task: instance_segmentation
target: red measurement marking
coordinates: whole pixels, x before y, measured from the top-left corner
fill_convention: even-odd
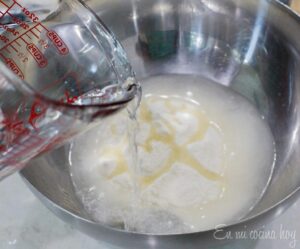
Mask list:
[[[2,152],[6,150],[6,146],[4,145],[0,145],[0,151],[2,151]]]
[[[29,60],[29,59],[24,53],[20,52],[18,54],[18,58],[24,63],[28,62]]]
[[[38,27],[35,27],[36,30],[41,33],[43,31],[39,29],[38,28]]]
[[[24,43],[28,45],[29,43],[22,37],[19,38],[22,39]]]
[[[26,32],[26,36],[30,39],[33,39],[27,34]]]
[[[30,30],[31,33],[37,38],[39,38],[39,36],[32,31],[34,30]]]
[[[28,45],[27,44],[27,49],[36,61],[41,68],[42,68],[46,67],[48,63],[47,60],[40,50],[32,43]]]
[[[26,107],[23,106],[26,102],[26,100],[20,102],[21,103],[13,115],[6,116],[2,122],[1,122],[4,127],[4,132],[7,133],[7,137],[9,137],[8,145],[5,149],[14,148],[5,155],[5,159],[12,161],[16,159],[19,160],[17,156],[26,156],[27,152],[29,152],[29,154],[32,149],[36,149],[38,145],[40,145],[43,139],[36,135],[26,126],[26,122],[19,118],[18,114],[22,105],[24,109]],[[39,100],[35,100],[33,103],[30,114],[29,120],[28,121],[36,131],[36,122],[39,117],[45,113],[46,108],[41,105]]]
[[[10,46],[16,51],[14,52],[18,52],[18,51],[12,44]]]
[[[23,121],[18,118],[16,113],[11,117],[7,117],[1,122],[5,127],[6,131],[9,132],[13,133],[13,134],[18,136],[23,135],[29,133],[29,132],[28,128],[25,127]]]
[[[58,50],[60,54],[65,55],[69,53],[69,50],[67,46],[56,32],[52,31],[51,31],[47,32],[47,34],[48,38],[52,41]]]
[[[23,121],[15,120],[11,120],[8,118],[4,120],[3,119],[2,123],[8,131],[13,132],[14,134],[19,136],[20,135],[26,134],[28,130],[24,125]]]
[[[19,42],[17,41],[14,42],[19,46],[21,46]]]
[[[76,96],[73,97],[69,95],[71,94],[68,93],[68,91],[65,91],[66,100],[68,104],[72,104],[76,102],[78,99],[78,97]],[[63,99],[62,100],[63,102]]]
[[[7,31],[8,32],[14,35],[15,36],[19,35],[20,33],[20,32],[12,28],[10,28],[6,25],[2,24],[0,24],[0,28],[1,27]]]
[[[17,24],[25,30],[27,30],[29,27],[30,26],[26,23],[22,21],[18,18],[12,15],[8,12],[7,14],[12,17],[13,22]]]
[[[67,89],[64,93],[65,97],[64,97],[60,100],[63,104],[64,103],[72,104],[76,102],[81,94],[80,92],[79,82],[77,74],[73,72],[72,72],[70,73],[69,73],[62,78],[62,81],[64,81],[70,77],[75,81],[71,83],[75,85],[72,86],[77,88],[76,91],[73,87],[74,93],[75,91],[77,95],[76,96],[72,96],[72,95]]]
[[[36,100],[33,104],[31,108],[30,115],[29,119],[28,120],[31,125],[34,129],[38,129],[36,127],[36,121],[45,114],[47,109],[45,105],[44,105],[38,100]]]
[[[49,46],[47,41],[42,39],[41,40],[40,38],[39,43],[44,49],[47,49]]]
[[[10,9],[16,4],[14,2],[9,8],[6,4],[6,7],[8,7],[8,9],[4,12],[2,17],[6,14],[7,14]],[[4,4],[2,1],[1,2]]]
[[[15,0],[12,1],[20,7],[22,7],[22,5],[21,5]]]
[[[5,58],[1,53],[0,55],[4,60],[4,61],[9,68],[10,68],[13,73],[14,73],[19,77],[24,80],[24,75],[20,69],[14,61],[14,60],[9,58]]]
[[[5,43],[9,42],[9,40],[6,36],[2,35],[0,35],[0,40],[4,42]]]
[[[48,32],[49,32],[49,29],[41,23],[40,22],[40,26],[45,30]]]
[[[9,7],[4,1],[0,0],[0,2],[4,5],[9,8]]]
[[[25,8],[23,6],[22,10],[24,14],[34,22],[40,21],[38,20],[40,19],[36,16],[37,15],[31,12]]]
[[[0,49],[0,51],[7,48],[10,44],[14,43],[15,41],[21,39],[19,38],[23,39],[22,36],[26,34],[27,36],[27,33],[37,26],[41,24],[38,24],[28,30],[24,33],[10,42],[11,43],[6,44],[5,46]]]

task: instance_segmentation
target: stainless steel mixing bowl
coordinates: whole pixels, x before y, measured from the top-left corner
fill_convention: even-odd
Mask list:
[[[266,194],[252,212],[243,220],[224,228],[227,231],[260,229],[261,225],[279,215],[296,199],[300,183],[300,154],[299,117],[300,95],[300,18],[280,2],[261,0],[102,0],[87,1],[109,27],[113,30],[124,46],[139,79],[145,78],[160,74],[187,74],[200,75],[231,88],[248,98],[259,110],[271,127],[276,141],[277,158],[274,175]],[[219,243],[225,243],[214,238],[214,230],[190,234],[157,236],[125,232],[109,228],[93,222],[77,198],[70,177],[67,154],[69,146],[68,145],[32,162],[22,173],[32,190],[45,205],[62,219],[95,238],[123,248],[137,249],[152,248],[167,249],[198,248],[211,248]],[[242,119],[239,125],[243,125]]]

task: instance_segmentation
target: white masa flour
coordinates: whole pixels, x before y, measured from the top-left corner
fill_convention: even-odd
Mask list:
[[[138,147],[137,167],[134,167],[128,134],[129,118],[126,110],[103,121],[99,126],[73,141],[70,157],[72,178],[78,195],[84,206],[93,219],[107,225],[138,232],[158,234],[183,233],[213,229],[219,224],[229,224],[245,216],[261,197],[269,181],[274,161],[274,144],[271,131],[258,112],[245,98],[230,90],[201,78],[190,76],[169,75],[153,77],[142,81],[143,91],[142,102],[137,114],[139,126],[136,136],[136,143]]]

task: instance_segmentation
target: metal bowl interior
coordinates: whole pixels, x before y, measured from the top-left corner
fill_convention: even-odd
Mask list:
[[[299,105],[300,72],[299,68],[300,42],[298,34],[300,20],[298,16],[280,3],[274,1],[260,0],[159,0],[152,1],[142,0],[92,0],[87,2],[94,9],[122,43],[127,53],[138,78],[140,79],[163,74],[189,74],[202,76],[233,89],[250,100],[265,118],[272,130],[276,143],[277,158],[273,177],[265,195],[252,212],[244,219],[224,229],[232,230],[259,228],[261,224],[281,214],[296,198],[300,184]],[[124,248],[207,248],[219,242],[213,238],[214,230],[191,234],[159,236],[130,233],[109,228],[93,222],[77,198],[70,177],[68,159],[68,145],[67,145],[31,162],[29,167],[21,172],[33,192],[43,201],[45,205],[62,218],[93,237]]]

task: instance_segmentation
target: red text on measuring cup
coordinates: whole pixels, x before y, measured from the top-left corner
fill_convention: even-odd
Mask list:
[[[49,31],[47,34],[48,38],[51,40],[58,50],[60,54],[65,55],[69,53],[68,47],[66,45],[57,33],[53,31]]]

